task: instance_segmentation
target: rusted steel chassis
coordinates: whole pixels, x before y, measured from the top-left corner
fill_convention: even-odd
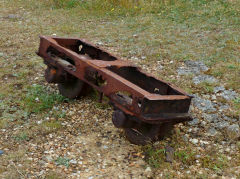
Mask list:
[[[70,98],[74,98],[87,92],[90,86],[94,88],[99,92],[101,100],[103,95],[108,96],[110,104],[114,107],[113,117],[112,120],[114,125],[119,128],[123,128],[127,137],[132,143],[144,145],[162,138],[172,127],[174,124],[191,120],[188,112],[191,100],[190,96],[180,89],[162,80],[157,79],[149,74],[141,71],[141,69],[129,63],[90,43],[83,39],[40,36],[40,46],[37,54],[43,58],[47,68],[45,72],[45,78],[50,83],[57,83],[61,94]]]

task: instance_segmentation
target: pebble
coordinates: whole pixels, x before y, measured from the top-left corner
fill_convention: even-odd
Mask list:
[[[227,152],[230,152],[231,149],[228,147],[224,150]]]
[[[240,129],[238,124],[233,124],[227,127],[227,131],[229,134],[230,135],[233,137],[239,137],[240,135]]]
[[[3,155],[4,153],[4,151],[2,150],[0,150],[0,155]]]
[[[197,118],[195,118],[191,121],[187,123],[192,126],[193,125],[197,125],[199,123],[199,119]]]
[[[201,157],[201,155],[196,155],[195,158],[197,158],[197,159]]]
[[[198,139],[190,139],[190,142],[194,143],[192,144],[197,144],[198,143]]]
[[[19,19],[21,17],[19,15],[13,14],[9,14],[7,17],[7,18],[12,19]]]
[[[77,164],[77,161],[73,159],[69,161],[69,162],[73,164]]]
[[[216,95],[213,95],[211,96],[212,100],[216,100],[216,98],[217,100]]]
[[[215,136],[217,134],[217,130],[213,127],[212,126],[209,130],[208,128],[207,134],[210,136]]]
[[[104,149],[108,149],[108,146],[104,145],[103,147]]]
[[[216,110],[213,105],[211,101],[206,99],[203,99],[199,97],[196,95],[194,95],[194,97],[192,101],[192,104],[197,108],[203,111],[204,112],[212,112],[216,111]]]
[[[195,74],[200,74],[201,71],[207,71],[208,69],[208,67],[201,61],[196,61],[188,60],[184,62],[184,65],[186,66],[178,68],[177,73],[178,71],[178,75],[182,75]]]
[[[215,124],[215,126],[216,128],[221,129],[225,128],[225,127],[229,126],[229,122],[225,121],[221,121]]]
[[[53,160],[51,156],[46,156],[46,158],[48,161],[52,161]]]
[[[149,177],[148,178],[152,177],[152,171],[150,167],[148,167],[146,168],[144,174],[145,172],[145,176]]]
[[[207,75],[197,75],[199,76],[195,76],[193,79],[193,82],[194,84],[198,84],[204,82],[213,83],[217,82],[217,78],[216,80],[213,76]]]
[[[214,93],[219,93],[217,94],[227,100],[232,100],[236,98],[238,94],[233,90],[232,89],[226,90],[223,86],[219,86],[214,88]]]
[[[172,163],[174,159],[174,149],[172,147],[168,146],[167,147],[166,145],[165,150],[166,161]]]
[[[216,114],[203,114],[203,118],[207,121],[211,123],[212,122],[217,122],[219,120],[219,116]]]

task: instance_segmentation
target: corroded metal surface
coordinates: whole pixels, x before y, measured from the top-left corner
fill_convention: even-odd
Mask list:
[[[126,61],[122,60],[100,48],[82,39],[52,37],[40,36],[41,40],[38,55],[42,57],[47,65],[55,69],[50,71],[53,73],[61,72],[62,76],[58,75],[58,79],[63,78],[64,72],[69,73],[87,83],[109,98],[111,102],[114,106],[127,114],[136,116],[140,119],[148,123],[157,123],[173,121],[179,122],[182,121],[189,120],[188,111],[191,99],[185,92],[169,83],[158,79],[148,74],[143,72],[138,68]],[[57,82],[56,78],[53,82]]]
[[[115,107],[115,112],[113,116],[113,121],[117,127],[122,127],[127,128],[129,124],[132,128],[133,123],[141,126],[141,123],[150,124],[161,125],[165,123],[170,123],[173,125],[180,122],[191,120],[191,118],[188,114],[189,106],[192,98],[182,90],[165,81],[156,78],[151,75],[144,72],[139,68],[134,65],[115,56],[97,46],[90,43],[83,39],[40,36],[40,46],[37,54],[43,58],[45,63],[48,67],[45,74],[46,78],[48,82],[59,83],[69,80],[70,76],[77,78],[96,89],[101,94],[100,101],[102,97],[102,94],[108,97],[111,105]],[[126,122],[131,117],[131,122]]]

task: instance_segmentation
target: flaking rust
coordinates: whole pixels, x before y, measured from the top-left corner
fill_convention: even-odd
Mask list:
[[[115,126],[124,129],[126,136],[131,143],[143,145],[153,142],[162,138],[170,131],[174,124],[191,120],[188,112],[191,101],[191,97],[182,90],[167,82],[156,78],[151,75],[144,72],[139,68],[115,56],[99,47],[92,44],[83,39],[40,36],[40,46],[37,54],[43,58],[47,68],[45,72],[45,77],[48,83],[57,83],[61,94],[69,98],[75,98],[88,92],[90,88],[96,89],[100,94],[100,101],[103,95],[107,96],[114,109],[112,121]]]

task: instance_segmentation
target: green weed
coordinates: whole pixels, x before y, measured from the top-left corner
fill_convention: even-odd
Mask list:
[[[163,165],[165,158],[165,149],[157,149],[151,146],[145,146],[143,150],[145,154],[145,159],[148,164],[152,167],[154,168],[158,168]]]
[[[69,167],[69,163],[70,159],[61,157],[58,157],[55,161],[56,164],[59,165],[63,165],[64,166]]]
[[[205,93],[213,93],[214,89],[214,87],[217,85],[215,83],[203,82],[199,84],[198,85],[197,87],[201,88],[201,91]]]
[[[15,140],[20,142],[21,141],[28,141],[30,139],[28,133],[23,131],[24,132],[21,132],[15,136],[14,137]]]
[[[51,109],[54,105],[58,103],[62,102],[67,99],[66,98],[58,94],[54,94],[48,93],[44,87],[40,85],[37,85],[29,87],[26,95],[23,100],[23,105],[25,109],[29,112],[39,113],[47,109]]]
[[[228,166],[228,161],[226,157],[227,156],[222,155],[218,155],[217,154],[213,155],[207,155],[203,157],[200,159],[202,167],[211,169],[217,172],[219,172],[228,167],[229,165]]]
[[[191,151],[187,150],[179,150],[175,151],[174,155],[176,160],[177,160],[183,163],[184,164],[190,165],[193,164],[194,160],[195,162],[195,153]]]

